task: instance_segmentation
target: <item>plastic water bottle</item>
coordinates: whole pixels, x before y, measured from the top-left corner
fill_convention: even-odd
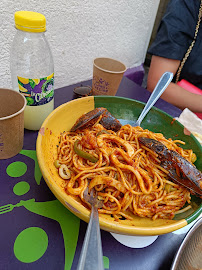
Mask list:
[[[30,11],[17,11],[14,16],[15,20],[16,33],[11,48],[11,57],[10,61],[11,67],[11,76],[13,89],[17,90],[26,97],[27,103],[24,114],[24,128],[31,130],[39,130],[44,120],[54,108],[54,66],[52,54],[47,40],[45,36],[46,26],[46,20],[45,16],[39,13]]]

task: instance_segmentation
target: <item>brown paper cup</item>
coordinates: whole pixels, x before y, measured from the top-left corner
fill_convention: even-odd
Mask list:
[[[124,73],[126,70],[126,66],[122,63],[116,60],[109,58],[97,58],[94,60],[93,67],[93,71],[92,90],[92,94],[95,95],[108,95],[115,96],[121,81]]]
[[[24,96],[18,92],[13,90],[9,89],[0,88],[0,159],[6,159],[14,156],[18,154],[21,150],[23,146],[24,132],[24,111],[26,104],[26,100]]]

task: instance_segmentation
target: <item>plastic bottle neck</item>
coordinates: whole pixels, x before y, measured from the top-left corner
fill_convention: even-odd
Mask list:
[[[36,37],[45,37],[45,31],[43,32],[30,32],[21,30],[16,28],[16,34],[29,37],[29,36]]]

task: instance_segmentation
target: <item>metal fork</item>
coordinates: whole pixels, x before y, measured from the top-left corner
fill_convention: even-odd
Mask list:
[[[101,239],[99,221],[98,208],[101,208],[103,203],[97,199],[97,194],[94,195],[94,190],[92,189],[89,196],[88,191],[88,187],[84,192],[84,197],[85,201],[91,204],[91,210],[90,219],[88,225],[87,230],[82,248],[77,269],[78,270],[104,270],[103,261],[103,256]]]

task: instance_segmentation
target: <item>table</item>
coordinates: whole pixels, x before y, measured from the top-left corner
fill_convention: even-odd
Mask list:
[[[24,145],[23,150],[15,157],[5,160],[0,160],[0,179],[1,183],[0,196],[0,206],[5,206],[0,215],[0,240],[0,269],[8,270],[41,269],[66,269],[76,269],[87,226],[85,222],[81,221],[71,213],[55,198],[46,185],[38,166],[35,147],[38,132],[25,130]],[[155,270],[169,270],[174,256],[185,235],[169,233],[158,237],[154,243],[144,248],[129,248],[119,243],[109,232],[101,231],[105,269],[116,270],[142,270],[146,269]],[[131,98],[141,101],[146,102],[151,93],[139,86],[125,77],[124,76],[117,94],[119,96]],[[55,108],[73,98],[73,90],[76,86],[85,85],[91,85],[91,80],[55,90]],[[154,105],[174,117],[180,116],[181,110],[160,99]]]

